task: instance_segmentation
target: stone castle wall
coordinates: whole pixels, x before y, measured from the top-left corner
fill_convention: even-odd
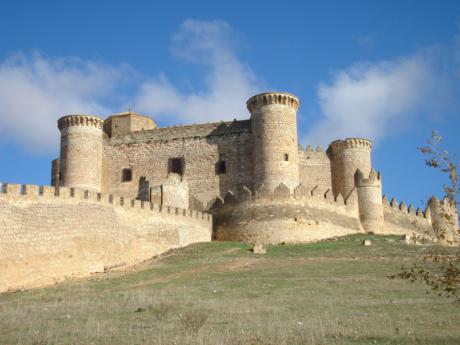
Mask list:
[[[420,238],[426,238],[433,241],[437,241],[435,233],[432,226],[431,216],[431,212],[429,208],[424,212],[419,209],[415,210],[412,205],[407,206],[404,202],[398,204],[394,198],[389,202],[385,195],[382,201],[383,207],[384,226],[382,232],[386,234],[407,235],[411,236],[414,234]]]
[[[354,189],[345,201],[340,194],[334,198],[331,189],[322,189],[319,185],[311,189],[299,184],[292,194],[288,187],[282,184],[272,192],[260,194],[251,192],[247,187],[237,197],[229,191],[223,199],[217,199],[210,210],[214,216],[214,238],[218,240],[270,243],[289,243],[310,242],[332,237],[367,232],[385,234],[404,235],[408,238],[424,239],[433,242],[444,243],[433,228],[431,206],[427,206],[427,210],[423,212],[419,209],[415,210],[412,205],[406,206],[404,202],[397,204],[394,198],[390,204],[385,196],[381,199],[383,217],[375,221],[362,223],[362,214],[357,199],[358,189]]]
[[[0,292],[17,289],[49,284],[74,276],[86,276],[94,272],[101,272],[108,268],[135,264],[171,249],[197,242],[211,241],[212,225],[211,215],[195,211],[170,207],[163,207],[153,204],[75,189],[47,187],[12,185],[4,185],[0,194]]]
[[[190,190],[189,195],[205,205],[218,196],[223,197],[228,190],[238,192],[244,186],[252,186],[253,169],[252,138],[249,123],[245,121],[238,121],[236,125],[240,127],[239,131],[232,130],[233,123],[220,125],[228,127],[227,131],[219,130],[212,130],[208,128],[217,128],[215,124],[203,125],[204,129],[201,133],[196,131],[197,125],[190,126],[162,128],[158,130],[134,133],[132,137],[114,140],[106,140],[104,147],[104,152],[102,182],[102,191],[132,198],[137,197],[139,192],[139,181],[141,177],[145,177],[150,186],[160,185],[167,179],[169,159],[173,157],[184,157],[185,170],[184,175],[188,182]],[[311,189],[318,185],[323,190],[332,189],[331,168],[331,162],[326,152],[320,148],[315,149],[298,150],[299,172],[299,183]],[[121,173],[124,168],[132,168],[134,178],[129,182],[121,182]],[[219,174],[216,170],[216,165],[221,160],[225,161],[227,171],[223,174]]]
[[[318,147],[314,151],[309,145],[305,150],[301,149],[298,151],[299,159],[299,183],[312,190],[315,186],[319,186],[323,190],[332,189],[331,166],[331,161],[328,155],[322,148]]]
[[[127,138],[119,139],[107,139],[104,146],[102,185],[102,192],[122,195],[133,198],[138,195],[140,177],[145,177],[150,186],[160,185],[167,179],[169,168],[170,158],[183,158],[184,168],[184,176],[187,180],[189,187],[189,195],[199,200],[204,204],[229,190],[236,190],[245,185],[250,185],[252,177],[252,140],[249,121],[236,121],[228,123],[161,128],[150,131],[138,132]],[[121,182],[121,173],[124,168],[132,168],[133,178],[130,182]],[[217,165],[221,160],[225,162],[225,173],[218,173]]]
[[[287,186],[281,184],[272,192],[266,192],[262,194],[252,193],[249,189],[245,189],[247,195],[241,194],[240,199],[228,193],[225,198],[213,205],[212,212],[215,218],[215,226],[214,235],[215,239],[251,242],[274,243],[289,242],[293,243],[304,242],[309,242],[331,237],[359,233],[363,233],[355,203],[349,203],[340,196],[334,198],[330,189],[324,191],[317,186],[310,190],[302,185],[298,186],[292,194]]]
[[[216,240],[238,241],[260,243],[294,243],[311,242],[333,237],[359,233],[363,233],[359,220],[340,208],[322,203],[317,203],[313,200],[290,199],[273,201],[260,199],[253,202],[246,202],[233,207],[230,211],[225,210],[216,216],[217,221],[215,235]]]

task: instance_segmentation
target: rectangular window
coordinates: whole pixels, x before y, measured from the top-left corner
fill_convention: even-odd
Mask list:
[[[126,168],[122,170],[122,182],[127,182],[132,181],[132,169],[130,168]]]
[[[175,173],[181,175],[183,175],[184,171],[184,161],[183,157],[178,157],[176,158],[171,158],[170,157],[168,167],[169,165],[168,172],[169,173]]]
[[[284,161],[289,161],[289,156],[286,152],[286,154],[284,154]]]
[[[224,161],[220,161],[216,163],[216,174],[225,174],[226,172],[226,162]]]

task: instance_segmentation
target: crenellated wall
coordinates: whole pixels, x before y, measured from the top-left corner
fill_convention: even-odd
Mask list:
[[[447,199],[440,201],[435,196],[431,197],[424,212],[419,208],[415,209],[410,203],[408,206],[403,202],[398,203],[394,197],[389,203],[387,196],[383,196],[382,202],[384,213],[384,227],[385,233],[394,234],[405,234],[414,235],[418,238],[421,238],[444,245],[457,245],[460,243],[458,223],[458,214],[457,207]]]
[[[155,204],[77,189],[46,187],[7,184],[1,186],[0,199],[0,292],[54,283],[69,277],[84,276],[113,267],[135,264],[171,249],[197,242],[206,242],[211,240],[212,226],[212,217],[208,214],[190,210],[171,207],[162,207]]]
[[[214,216],[214,239],[221,240],[268,243],[309,242],[337,236],[367,232],[386,234],[404,235],[408,238],[413,238],[451,245],[459,241],[455,235],[457,229],[453,223],[441,238],[432,223],[432,213],[440,214],[436,218],[441,218],[443,213],[433,207],[431,201],[425,213],[403,202],[399,204],[393,199],[390,204],[385,196],[380,197],[380,175],[371,170],[368,178],[359,178],[358,187],[353,189],[345,200],[340,193],[334,198],[332,190],[316,186],[311,189],[304,185],[299,185],[292,193],[288,187],[281,183],[274,191],[253,192],[246,187],[236,193],[229,191],[224,198],[217,197],[212,204],[203,207],[209,208]],[[436,203],[446,212],[454,212],[450,203],[446,209],[446,200]],[[376,197],[380,198],[377,202]]]
[[[384,195],[382,199],[384,220],[384,233],[388,234],[407,235],[411,235],[415,234],[419,237],[428,239],[432,241],[436,241],[436,237],[432,227],[431,216],[431,212],[428,206],[425,212],[419,208],[416,210],[410,203],[408,207],[403,201],[398,204],[395,198],[392,198],[390,203],[385,195]]]
[[[240,192],[237,198],[233,192],[228,192],[223,200],[218,197],[211,208],[215,221],[214,239],[223,240],[270,243],[293,242],[309,242],[331,237],[363,232],[359,220],[358,211],[356,203],[349,203],[339,195],[334,199],[331,189],[324,190],[317,186],[311,189],[301,184],[291,193],[289,188],[281,183],[273,192],[253,193],[247,188]]]

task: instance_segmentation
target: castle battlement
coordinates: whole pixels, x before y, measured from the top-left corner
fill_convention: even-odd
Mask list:
[[[325,150],[320,146],[319,145],[314,148],[310,145],[306,145],[308,146],[304,149],[301,147],[299,147],[299,152],[305,153],[313,155],[315,154],[323,156],[326,156],[327,154]]]
[[[111,194],[102,193],[76,188],[45,186],[22,184],[18,184],[0,183],[0,197],[4,200],[8,199],[14,202],[34,202],[38,203],[45,202],[63,203],[66,202],[95,204],[113,207],[120,207],[129,210],[145,211],[171,215],[188,217],[202,220],[208,223],[212,223],[212,219],[211,214],[195,210],[157,204],[145,201],[137,200]]]
[[[233,207],[242,204],[247,205],[254,202],[261,203],[275,201],[280,201],[287,202],[290,200],[310,202],[320,207],[324,207],[328,205],[345,209],[353,208],[356,206],[350,201],[354,198],[350,196],[345,200],[340,193],[335,198],[331,189],[323,189],[317,185],[310,189],[302,184],[292,190],[282,183],[273,190],[263,189],[256,191],[251,191],[248,187],[244,186],[241,190],[235,191],[227,191],[223,197],[218,197],[208,205],[211,211],[227,207]]]
[[[348,139],[341,140],[337,140],[333,141],[330,145],[333,150],[336,150],[352,148],[357,148],[367,150],[371,150],[372,148],[372,141],[368,140],[369,139],[357,138],[346,138]]]
[[[268,92],[266,93],[259,94],[250,98],[247,102],[247,107],[250,113],[253,113],[256,109],[266,105],[275,104],[285,105],[294,108],[295,111],[297,111],[299,106],[299,101],[297,97],[289,93],[279,92]]]
[[[402,215],[415,217],[427,219],[427,220],[431,221],[431,214],[430,210],[428,206],[426,208],[424,212],[419,208],[415,209],[415,207],[411,204],[408,206],[406,206],[406,203],[402,201],[399,204],[395,198],[391,198],[391,202],[389,202],[387,196],[383,194],[382,200],[382,204],[385,210],[386,209],[401,212]]]
[[[67,127],[74,126],[80,126],[95,127],[102,130],[103,124],[103,120],[97,116],[91,115],[75,114],[77,115],[69,115],[62,117],[58,120],[58,125],[59,131]]]
[[[211,240],[213,221],[211,215],[203,212],[158,204],[76,188],[10,184],[0,184],[0,193],[0,292],[57,283],[65,278],[87,276],[96,272],[102,272],[113,267],[127,266],[139,263],[171,249],[198,242],[207,242]]]

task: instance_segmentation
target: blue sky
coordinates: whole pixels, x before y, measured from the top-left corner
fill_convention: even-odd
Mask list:
[[[244,1],[4,1],[0,5],[0,182],[49,184],[50,160],[58,156],[59,133],[55,123],[60,116],[70,113],[92,113],[103,117],[130,108],[150,115],[161,125],[202,122],[249,117],[245,107],[246,99],[259,92],[270,90],[288,91],[299,96],[301,103],[299,114],[299,136],[301,144],[324,145],[334,139],[355,136],[369,137],[374,140],[373,165],[383,174],[384,194],[418,205],[432,194],[441,195],[442,175],[425,167],[416,147],[424,144],[433,129],[443,134],[446,149],[460,154],[460,1]]]

